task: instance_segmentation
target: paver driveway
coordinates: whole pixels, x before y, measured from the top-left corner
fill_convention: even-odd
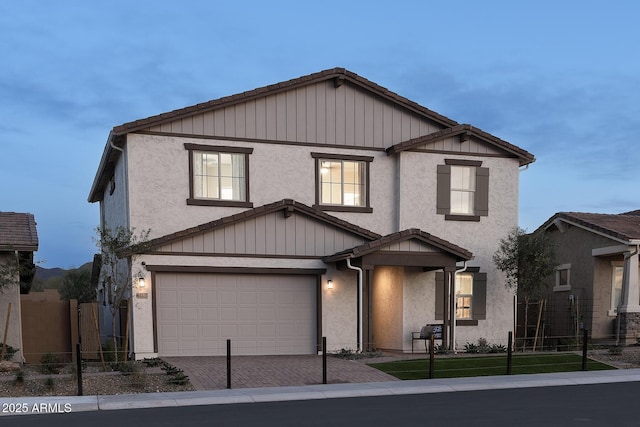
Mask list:
[[[297,355],[295,356],[238,356],[232,357],[231,366],[231,382],[232,388],[246,388],[284,386],[296,386],[316,384],[322,384],[322,357],[311,355]],[[189,379],[196,390],[210,390],[226,388],[227,383],[226,370],[226,356],[195,356],[193,357],[163,357],[162,359],[176,367],[182,369]],[[363,362],[327,357],[327,383],[348,383],[390,381],[398,379],[368,366]]]

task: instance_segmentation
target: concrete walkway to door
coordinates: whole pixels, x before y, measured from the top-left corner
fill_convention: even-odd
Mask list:
[[[234,356],[231,360],[231,388],[250,388],[288,386],[302,386],[322,383],[322,357],[311,355],[298,355],[294,356]],[[174,366],[183,370],[196,390],[208,390],[225,389],[227,385],[226,368],[226,356],[194,356],[192,357],[162,357],[162,359]],[[397,381],[396,378],[368,366],[363,362],[340,359],[333,357],[327,357],[327,380],[328,384]]]

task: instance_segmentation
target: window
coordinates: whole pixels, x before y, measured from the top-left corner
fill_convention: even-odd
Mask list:
[[[437,213],[445,215],[445,220],[472,221],[480,221],[480,217],[488,215],[488,200],[489,168],[481,168],[482,162],[478,161],[454,159],[446,159],[444,165],[438,165],[437,174]]]
[[[193,205],[235,206],[240,207],[253,207],[249,201],[248,156],[254,150],[250,148],[213,146],[194,144],[185,144],[185,148],[189,150],[190,192],[187,203]]]
[[[373,157],[338,155],[322,153],[311,153],[316,161],[316,202],[315,207],[323,210],[346,211],[371,212],[369,201],[369,165]]]
[[[468,320],[472,319],[473,297],[473,275],[466,273],[457,274],[456,293],[456,319],[464,319]]]
[[[567,291],[571,289],[570,276],[571,264],[563,264],[556,267],[555,278],[555,285],[553,289],[554,292],[563,291]]]
[[[622,300],[623,273],[624,269],[622,263],[612,263],[611,298],[611,308],[608,314],[614,316],[617,314],[619,305],[621,304]]]
[[[463,166],[451,166],[451,203],[450,214],[474,215],[474,204],[476,183],[475,182],[475,167]]]
[[[478,325],[478,320],[482,320],[486,319],[486,300],[487,274],[479,271],[479,267],[469,267],[466,272],[457,275],[456,291],[455,295],[456,325],[463,326],[473,326]],[[435,320],[443,320],[448,310],[449,303],[445,291],[445,277],[448,277],[454,273],[446,273],[442,272],[436,272],[435,305]]]

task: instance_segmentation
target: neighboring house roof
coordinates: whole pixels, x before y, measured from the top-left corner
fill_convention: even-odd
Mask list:
[[[393,145],[386,150],[388,154],[393,154],[412,149],[418,146],[428,143],[460,135],[462,139],[472,135],[477,138],[504,150],[519,158],[521,166],[531,163],[535,161],[535,157],[529,152],[468,124],[461,124],[449,128],[443,129],[437,132],[415,138]]]
[[[29,213],[4,212],[0,212],[0,250],[19,251],[36,251],[38,248],[38,239],[34,215]]]
[[[334,262],[350,258],[360,257],[382,249],[406,240],[415,239],[442,250],[458,257],[460,261],[465,260],[470,260],[473,256],[471,252],[443,239],[437,237],[418,229],[413,228],[383,236],[370,242],[346,250],[327,257],[323,258],[323,262]]]
[[[622,241],[631,241],[640,240],[640,215],[637,213],[613,214],[583,213],[575,212],[559,212],[546,221],[538,230],[545,230],[552,226],[557,221],[562,221],[573,224],[594,232]]]
[[[281,210],[285,212],[285,216],[292,214],[294,212],[300,212],[307,216],[332,225],[335,227],[362,237],[368,240],[378,239],[380,235],[371,231],[307,206],[303,204],[290,199],[283,199],[283,200],[251,209],[207,223],[173,233],[151,240],[145,244],[143,252],[151,251],[169,243],[183,239],[206,231],[229,226],[235,223],[243,222],[264,215]]]

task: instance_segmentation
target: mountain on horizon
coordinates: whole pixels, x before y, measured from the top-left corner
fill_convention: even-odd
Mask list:
[[[44,289],[45,288],[57,288],[65,274],[69,271],[83,269],[88,269],[91,271],[93,262],[87,262],[79,267],[70,269],[64,269],[56,267],[54,268],[45,268],[36,265],[36,272],[34,280],[34,285],[37,284],[36,288]]]

